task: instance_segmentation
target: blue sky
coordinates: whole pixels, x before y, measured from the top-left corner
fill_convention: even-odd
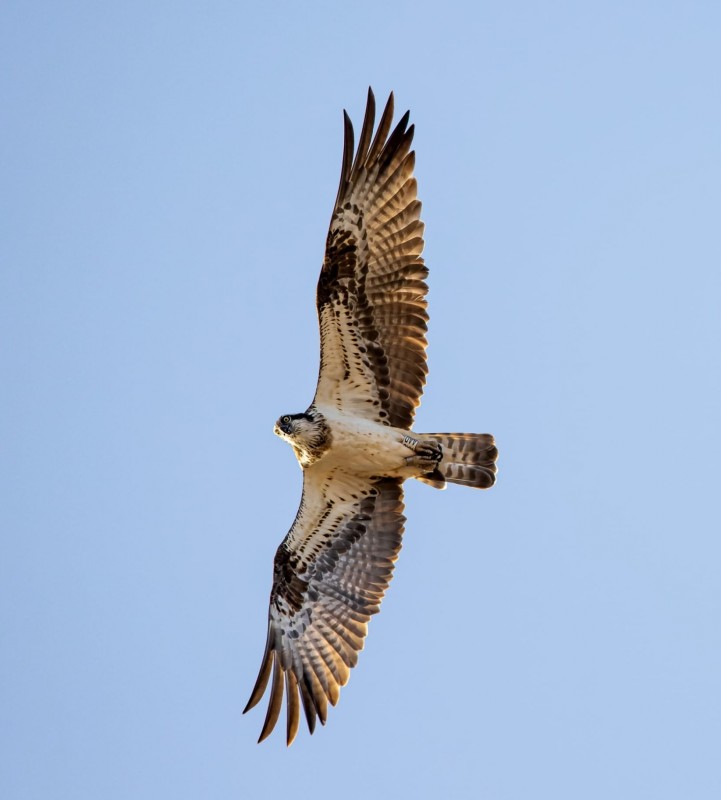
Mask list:
[[[361,6],[335,3],[4,3],[0,12],[0,479],[0,626],[0,795],[10,800],[114,798],[446,797],[496,800],[721,797],[720,477],[721,111],[718,101],[721,9],[711,2],[378,3]],[[500,443],[500,480],[489,493],[408,486],[406,540],[383,610],[372,622],[365,651],[326,727],[286,748],[281,733],[257,746],[263,711],[241,716],[261,659],[273,554],[298,508],[301,476],[290,450],[271,433],[279,414],[303,410],[312,397],[318,363],[314,291],[340,166],[343,107],[359,124],[369,84],[381,100],[393,88],[399,113],[411,108],[430,275],[429,381],[416,429],[491,431]]]

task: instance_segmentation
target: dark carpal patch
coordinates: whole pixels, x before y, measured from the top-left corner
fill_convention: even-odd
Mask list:
[[[298,566],[299,560],[297,556],[289,550],[284,541],[277,549],[274,561],[274,578],[271,596],[271,603],[276,605],[280,611],[279,600],[285,601],[289,610],[293,613],[300,611],[309,583],[298,576]]]
[[[317,287],[317,305],[321,306],[331,301],[340,281],[346,282],[354,277],[357,261],[357,246],[355,237],[350,230],[331,230],[327,236],[326,252]]]

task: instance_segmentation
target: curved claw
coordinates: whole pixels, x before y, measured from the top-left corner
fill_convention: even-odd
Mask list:
[[[435,471],[443,456],[443,449],[441,444],[432,440],[419,441],[405,436],[404,443],[414,451],[414,455],[406,457],[405,461],[408,466],[412,466],[420,468],[424,472],[429,473]]]

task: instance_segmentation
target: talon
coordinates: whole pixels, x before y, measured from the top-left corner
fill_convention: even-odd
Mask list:
[[[414,454],[405,458],[406,465],[417,467],[424,473],[432,473],[436,471],[443,456],[443,449],[441,445],[434,441],[426,441],[420,442],[409,437],[405,437],[415,443]]]
[[[441,461],[443,453],[442,446],[436,442],[430,441],[426,441],[419,444],[415,451],[417,455],[423,458],[437,463]]]

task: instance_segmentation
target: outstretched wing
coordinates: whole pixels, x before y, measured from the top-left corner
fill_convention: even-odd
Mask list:
[[[390,96],[372,141],[375,113],[374,94],[369,90],[366,112],[355,158],[353,126],[344,111],[345,131],[343,161],[339,189],[327,239],[325,257],[317,289],[317,305],[321,337],[321,363],[315,403],[328,405],[398,427],[409,429],[426,380],[427,270],[420,255],[424,245],[416,180],[413,176],[415,153],[410,151],[414,130],[407,112],[389,137],[394,97]]]
[[[270,604],[267,642],[258,678],[245,711],[256,705],[265,692],[272,671],[271,691],[267,713],[259,741],[265,739],[274,728],[280,713],[285,689],[287,704],[287,744],[291,743],[297,733],[302,703],[310,732],[314,731],[317,717],[325,725],[328,703],[335,705],[362,648],[370,615],[376,613],[390,581],[395,561],[400,549],[404,523],[402,485],[399,479],[382,478],[370,480],[347,475],[337,470],[328,473],[312,467],[304,471],[303,495],[296,520],[276,553]]]

